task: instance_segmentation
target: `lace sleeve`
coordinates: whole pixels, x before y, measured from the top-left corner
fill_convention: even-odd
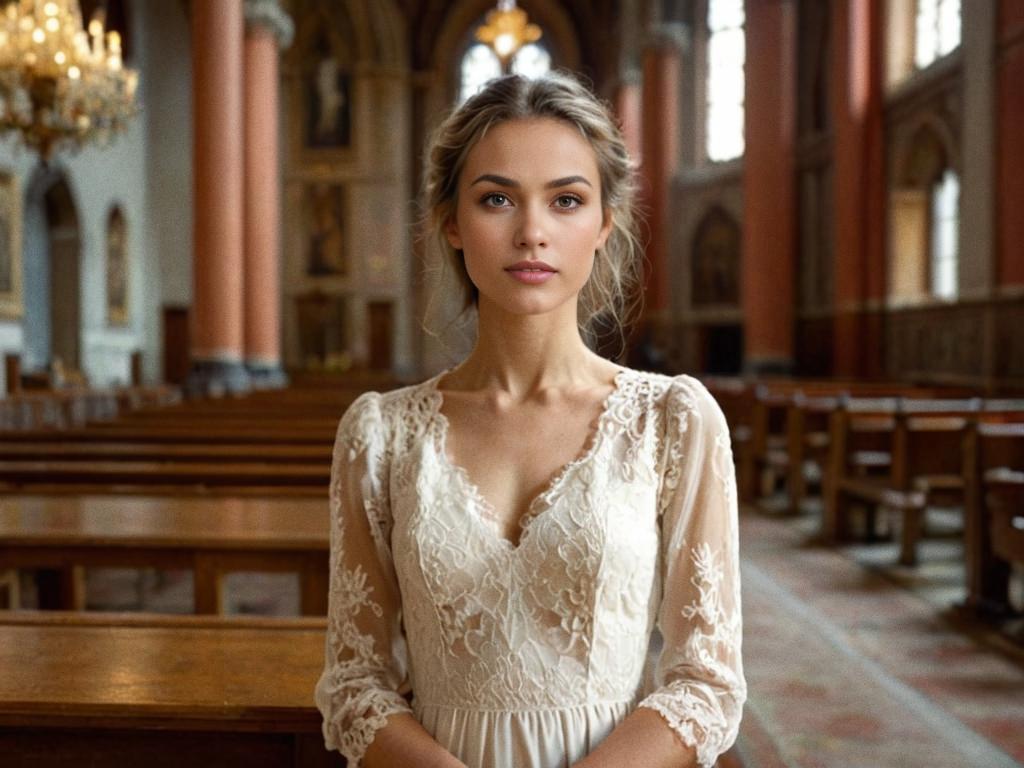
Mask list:
[[[662,597],[657,622],[665,643],[656,667],[655,690],[639,703],[658,712],[687,745],[695,747],[699,766],[709,767],[735,742],[746,694],[741,655],[742,634],[738,550],[738,513],[735,475],[728,427],[719,405],[697,380],[680,375],[671,382],[665,406],[665,438],[662,445],[662,484],[658,499],[662,530]]]
[[[389,443],[382,418],[379,393],[369,391],[358,397],[344,414],[338,428],[333,457],[330,488],[330,578],[325,667],[315,689],[315,701],[324,718],[323,729],[326,748],[340,750],[351,768],[358,768],[369,745],[390,714],[412,711],[398,690],[405,679],[407,666],[405,642],[401,627],[400,596],[390,550],[390,513],[387,486]]]

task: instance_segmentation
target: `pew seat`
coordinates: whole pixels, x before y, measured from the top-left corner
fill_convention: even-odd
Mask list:
[[[323,666],[324,621],[225,620],[219,617],[115,618],[78,615],[32,616],[14,612],[0,615],[0,752],[5,768],[93,765],[208,768],[322,768],[345,765],[341,756],[323,749],[320,715],[313,703],[313,689]]]
[[[57,607],[81,611],[85,606],[84,567],[146,567],[193,570],[195,611],[202,614],[223,612],[223,580],[227,573],[242,571],[283,571],[299,573],[301,611],[307,615],[326,615],[329,544],[327,499],[289,499],[91,496],[9,496],[0,498],[0,568],[32,568],[55,569],[61,573]]]

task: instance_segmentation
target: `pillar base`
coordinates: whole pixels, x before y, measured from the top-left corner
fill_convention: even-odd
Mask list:
[[[237,395],[249,393],[253,386],[252,378],[244,365],[236,361],[193,360],[184,387],[186,395],[190,398],[205,397],[222,397],[226,395]]]
[[[743,368],[745,375],[756,376],[776,376],[789,377],[793,376],[794,370],[794,363],[792,359],[784,358],[760,358],[745,361]]]
[[[250,377],[252,388],[256,390],[264,390],[281,389],[288,386],[289,380],[287,375],[278,363],[274,364],[247,362],[245,366]]]

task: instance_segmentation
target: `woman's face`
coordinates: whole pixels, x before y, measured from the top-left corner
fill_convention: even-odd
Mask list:
[[[511,314],[537,314],[551,311],[576,298],[591,274],[596,250],[603,245],[611,230],[611,218],[604,215],[598,169],[594,151],[574,126],[548,117],[505,122],[491,127],[469,152],[458,183],[458,204],[444,231],[452,247],[463,251],[468,274],[479,291],[481,304],[487,302]]]

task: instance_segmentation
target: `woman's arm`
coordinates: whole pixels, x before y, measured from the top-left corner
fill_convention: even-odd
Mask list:
[[[573,768],[623,768],[627,766],[642,765],[646,768],[693,768],[696,764],[696,752],[694,748],[686,746],[658,714],[648,708],[637,708],[592,752],[582,760],[574,764]]]
[[[385,726],[376,732],[375,737],[365,753],[364,764],[365,768],[392,768],[396,766],[418,766],[418,768],[467,768],[464,764],[448,752],[432,737],[412,715],[403,713],[390,716]]]
[[[736,738],[746,694],[741,655],[742,632],[738,551],[738,512],[735,477],[727,424],[717,403],[697,380],[681,375],[671,383],[665,405],[665,425],[658,506],[661,528],[661,596],[657,621],[664,643],[655,671],[656,687],[580,766],[584,768],[607,768],[623,766],[680,766],[710,768]]]

